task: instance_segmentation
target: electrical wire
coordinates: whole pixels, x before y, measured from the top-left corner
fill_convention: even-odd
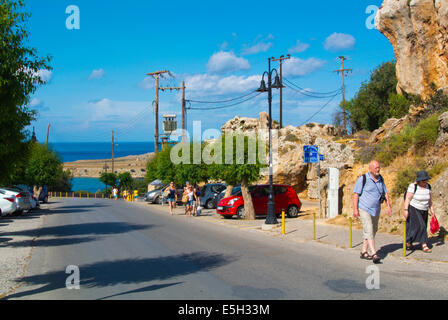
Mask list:
[[[287,86],[291,89],[297,91],[302,94],[306,96],[314,97],[319,98],[326,96],[330,97],[334,94],[339,93],[342,91],[342,87],[336,90],[335,90],[328,92],[320,92],[310,91],[301,87],[285,78],[282,79],[287,82],[286,83],[286,87]]]
[[[216,103],[223,103],[235,101],[246,97],[251,95],[257,92],[255,90],[251,90],[250,92],[241,96],[234,98],[226,100],[216,101],[201,101],[189,99],[185,101],[189,101],[195,103],[213,104]]]
[[[252,96],[239,102],[224,106],[215,107],[205,108],[198,108],[190,107],[187,109],[192,110],[201,110],[205,111],[208,110],[212,110],[223,109],[235,106],[253,99],[259,96],[263,92],[260,92],[254,96]]]
[[[302,124],[298,125],[301,126],[305,124],[309,123],[310,120],[324,109],[335,97],[339,95],[339,93],[331,97],[331,99],[324,104],[321,108],[305,121]]]

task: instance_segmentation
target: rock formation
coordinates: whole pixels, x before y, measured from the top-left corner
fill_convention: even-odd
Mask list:
[[[316,165],[307,164],[303,162],[303,145],[318,145],[320,153],[324,155],[325,161],[321,162],[321,182],[323,187],[325,185],[326,177],[329,167],[343,169],[351,167],[354,162],[354,151],[350,146],[333,141],[335,137],[341,134],[340,130],[331,125],[325,124],[310,123],[299,127],[289,126],[279,129],[277,124],[273,126],[273,151],[274,183],[285,184],[291,185],[299,193],[305,192],[305,195],[314,199],[318,198]],[[261,131],[265,133],[269,119],[266,113],[262,112],[259,119],[236,117],[230,120],[223,125],[221,130],[234,132],[257,133]],[[267,171],[258,183],[268,183],[268,178]],[[267,140],[267,134],[261,136]]]
[[[426,98],[432,93],[431,84],[435,84],[436,88],[448,91],[448,1],[444,0],[385,0],[379,10],[375,20],[376,28],[386,36],[393,46],[397,63],[397,76],[398,80],[397,91],[402,92],[421,95]]]

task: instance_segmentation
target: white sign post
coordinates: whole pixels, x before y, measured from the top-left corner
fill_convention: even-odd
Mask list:
[[[339,170],[336,168],[329,168],[329,185],[328,196],[329,218],[335,218],[339,213]]]

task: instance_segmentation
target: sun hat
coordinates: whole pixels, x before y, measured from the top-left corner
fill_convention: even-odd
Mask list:
[[[430,180],[431,178],[425,170],[422,170],[417,172],[417,177],[416,181],[418,182],[421,181]]]

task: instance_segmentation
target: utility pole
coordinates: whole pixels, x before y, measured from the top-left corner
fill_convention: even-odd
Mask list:
[[[342,75],[342,79],[343,97],[343,124],[345,130],[347,127],[346,118],[345,99],[345,72],[352,72],[352,69],[344,69],[344,61],[347,60],[344,56],[340,56],[337,58],[341,61],[342,65],[342,67],[340,70],[336,70],[333,72],[341,73]]]
[[[112,162],[112,173],[115,173],[114,168],[114,132],[112,129],[112,160],[111,158]]]
[[[48,149],[49,134],[50,127],[50,123],[49,123],[47,129],[46,142],[46,146]]]
[[[159,141],[158,143],[159,137],[159,126],[158,122],[159,114],[158,116],[159,90],[159,76],[163,76],[164,73],[169,73],[169,71],[165,70],[163,71],[158,71],[150,73],[147,73],[147,75],[151,76],[155,79],[156,83],[155,104],[155,131],[154,135],[155,139],[155,153],[158,153],[159,145],[158,147]]]
[[[273,57],[271,58],[273,62],[274,61],[279,61],[280,65],[280,82],[283,83],[282,74],[282,66],[283,60],[285,60],[290,59],[290,55],[289,53],[286,57],[283,55],[279,57],[281,58],[276,59]],[[280,129],[283,128],[282,115],[282,92],[283,84],[280,88]]]
[[[182,86],[180,87],[162,87],[159,89],[163,91],[168,90],[182,90],[182,142],[184,142],[185,138],[185,113],[186,109],[185,90],[186,89],[184,80],[183,82],[182,80]]]

